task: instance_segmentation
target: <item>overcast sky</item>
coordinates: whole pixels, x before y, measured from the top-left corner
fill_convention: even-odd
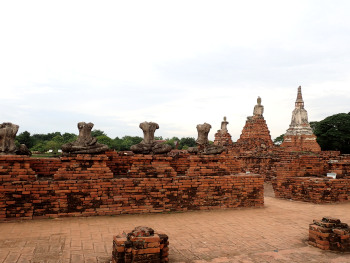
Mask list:
[[[19,133],[27,130],[32,134],[58,131],[78,133],[77,123],[82,121],[95,123],[94,128],[105,131],[112,138],[125,135],[142,136],[142,131],[138,126],[140,122],[149,121],[157,122],[161,128],[154,135],[166,137],[197,137],[196,125],[206,122],[213,126],[208,138],[212,139],[225,115],[229,122],[228,129],[234,141],[238,139],[247,117],[252,115],[256,100],[259,95],[265,108],[264,116],[273,139],[285,132],[289,126],[297,92],[297,86],[301,85],[309,121],[318,121],[333,114],[350,111],[350,1],[294,1],[148,1],[1,1],[0,9],[0,122],[10,122],[20,125]]]

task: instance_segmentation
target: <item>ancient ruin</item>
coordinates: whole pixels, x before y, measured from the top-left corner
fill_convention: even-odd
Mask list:
[[[232,146],[233,142],[232,143],[232,138],[228,131],[227,126],[229,123],[226,118],[225,116],[223,120],[221,123],[221,129],[217,131],[217,132],[215,135],[214,145],[228,146]]]
[[[63,156],[69,156],[79,154],[97,154],[104,153],[107,149],[108,151],[108,146],[106,145],[97,143],[97,139],[93,137],[92,138],[91,131],[94,125],[95,124],[91,123],[79,122],[77,125],[78,126],[79,134],[77,140],[71,143],[69,143],[62,145],[62,148]]]
[[[263,117],[264,109],[259,96],[253,112],[253,116],[248,117],[239,139],[233,143],[227,129],[228,121],[224,118],[214,144],[210,144],[208,138],[211,126],[207,123],[197,125],[198,136],[197,147],[187,150],[175,150],[169,153],[171,147],[155,140],[154,136],[155,130],[159,128],[158,124],[151,122],[140,123],[140,127],[144,133],[144,138],[141,143],[131,147],[133,152],[106,151],[107,147],[98,143],[91,135],[92,123],[78,123],[79,137],[75,142],[63,146],[64,156],[60,158],[31,158],[24,156],[7,155],[15,153],[14,140],[16,127],[5,123],[0,131],[1,153],[0,162],[0,220],[7,220],[15,218],[42,218],[68,216],[113,215],[129,213],[147,213],[243,207],[260,207],[264,205],[264,182],[272,182],[276,197],[308,202],[319,203],[343,202],[350,200],[350,156],[341,154],[336,151],[319,151],[319,147],[311,132],[299,87],[296,105],[291,124],[285,138],[295,138],[292,145],[287,140],[283,146],[273,145],[266,122]],[[12,138],[12,142],[3,141],[5,137]]]
[[[350,252],[350,228],[347,223],[342,223],[338,218],[328,217],[323,217],[322,220],[313,220],[313,223],[309,225],[309,239],[308,243],[313,246],[317,247],[323,250],[329,250],[345,252]]]
[[[121,234],[113,237],[112,263],[139,263],[150,262],[154,263],[169,262],[168,254],[169,256],[169,246],[168,235],[161,233],[157,233],[151,228],[143,226],[139,226],[130,232]]]
[[[15,154],[17,149],[15,144],[15,140],[17,132],[19,128],[19,126],[11,123],[9,122],[5,122],[0,125],[0,154],[2,155],[11,154]]]
[[[258,96],[257,103],[254,108],[253,115],[248,117],[245,125],[243,129],[240,137],[237,141],[235,147],[240,149],[240,151],[265,151],[274,147],[274,145],[271,138],[270,133],[265,120],[263,116],[264,107],[261,103],[261,98]]]
[[[19,147],[16,147],[15,142],[16,135],[20,126],[13,124],[9,122],[5,122],[5,123],[0,124],[0,155],[16,155],[14,154],[21,155],[31,155],[31,153],[27,147],[27,146],[23,144],[19,145]]]
[[[139,126],[143,131],[144,138],[143,139],[140,143],[132,146],[130,148],[131,151],[138,154],[162,154],[170,152],[173,148],[169,145],[155,141],[154,136],[156,129],[159,129],[159,125],[157,123],[151,122],[144,122],[139,124]]]
[[[196,141],[197,147],[191,147],[187,150],[191,153],[197,153],[207,155],[214,154],[218,154],[222,153],[225,149],[224,147],[220,145],[210,144],[208,139],[208,135],[210,131],[211,127],[211,125],[207,123],[203,123],[205,124],[199,124],[196,126],[198,134],[198,137]]]
[[[301,86],[299,86],[298,89],[297,98],[295,104],[295,108],[292,113],[292,117],[290,126],[285,135],[284,134],[284,139],[281,145],[283,147],[288,151],[308,151],[317,152],[322,151],[316,140],[316,136],[314,135],[312,130],[308,121],[308,114],[304,107],[304,102],[302,97]]]

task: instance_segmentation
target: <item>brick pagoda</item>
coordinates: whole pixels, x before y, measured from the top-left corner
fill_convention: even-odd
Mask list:
[[[228,123],[225,116],[221,124],[221,129],[216,132],[215,137],[214,143],[215,145],[228,146],[232,146],[233,144],[230,133],[228,133],[227,126]]]
[[[236,143],[236,147],[240,147],[244,151],[260,150],[264,150],[273,147],[274,145],[271,139],[270,133],[265,120],[264,121],[263,112],[264,108],[261,104],[261,99],[262,98],[258,97],[257,102],[258,104],[254,106],[254,111],[253,116],[247,117],[247,120],[240,137]]]

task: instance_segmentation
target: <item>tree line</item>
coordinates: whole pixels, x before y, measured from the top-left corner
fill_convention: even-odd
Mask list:
[[[60,150],[62,145],[76,140],[78,136],[73,133],[65,133],[55,132],[44,134],[35,134],[31,135],[29,131],[25,131],[16,136],[16,144],[24,144],[33,152],[39,152],[44,153],[50,150],[56,153]],[[97,138],[98,143],[108,145],[110,149],[113,149],[119,151],[126,151],[130,149],[130,146],[140,143],[142,140],[142,138],[138,136],[125,136],[121,138],[117,137],[113,138],[108,137],[105,132],[97,129],[91,131],[92,136]],[[171,145],[175,150],[175,146],[178,149],[186,149],[190,147],[196,146],[195,139],[192,137],[185,137],[181,138],[175,137],[163,139],[162,135],[154,138],[157,140],[163,140],[167,144]]]
[[[350,154],[350,112],[348,113],[340,113],[327,117],[323,120],[310,122],[310,125],[322,150],[333,150],[340,151],[344,154]],[[51,150],[56,153],[63,144],[75,141],[77,137],[77,135],[73,133],[64,133],[56,132],[44,134],[35,134],[31,135],[28,131],[25,131],[16,136],[16,144],[25,144],[31,151],[44,152]],[[138,136],[125,136],[121,138],[117,137],[113,139],[107,136],[103,131],[95,129],[91,132],[92,136],[97,138],[98,142],[104,144],[108,145],[110,149],[114,149],[118,151],[125,151],[130,149],[130,146],[140,143],[143,139]],[[175,144],[177,144],[177,149],[186,149],[189,147],[197,146],[193,137],[185,137],[181,138],[175,137],[163,139],[165,142],[175,148]],[[273,140],[275,144],[279,144],[283,141],[284,133]],[[155,140],[163,140],[162,136],[157,136]]]

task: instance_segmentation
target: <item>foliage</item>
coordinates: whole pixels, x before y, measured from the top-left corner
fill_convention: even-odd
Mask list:
[[[274,142],[275,145],[279,145],[283,142],[284,138],[284,135],[286,134],[281,134],[281,135],[275,138],[273,142]]]
[[[196,146],[196,142],[194,138],[192,137],[183,137],[185,138],[181,138],[179,144],[179,149],[187,149],[189,147],[194,147]]]
[[[337,150],[344,154],[350,154],[350,113],[340,113],[328,117],[323,120],[318,122],[314,122],[310,123],[314,133],[317,137],[317,141],[321,147],[322,150]]]
[[[34,146],[34,142],[32,138],[31,137],[30,133],[27,131],[25,131],[21,133],[16,137],[16,139],[19,145],[20,144],[24,144],[29,148],[33,147]]]
[[[54,154],[57,154],[58,150],[61,149],[62,145],[68,143],[73,142],[77,139],[78,135],[71,133],[65,133],[55,132],[44,134],[37,134],[31,135],[27,130],[16,137],[16,143],[22,143],[26,144],[28,148],[32,151],[43,153],[47,152],[51,149]],[[125,136],[121,138],[117,137],[113,139],[107,136],[104,131],[98,130],[92,130],[92,136],[97,138],[98,143],[108,145],[110,149],[113,149],[119,151],[128,151],[132,145],[140,143],[144,139],[138,136]],[[197,146],[194,138],[190,137],[181,138],[175,137],[163,139],[163,136],[155,136],[155,140],[165,140],[165,143],[171,145],[174,150],[175,146],[175,143],[177,143],[177,149],[186,149],[189,147]]]
[[[107,136],[104,132],[98,129],[95,129],[91,131],[91,133],[92,137]]]

